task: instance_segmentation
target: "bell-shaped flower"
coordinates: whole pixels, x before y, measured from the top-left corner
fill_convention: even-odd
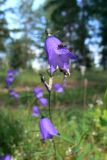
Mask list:
[[[7,72],[7,76],[12,76],[16,75],[17,71],[16,73],[16,70],[9,69]]]
[[[69,65],[70,59],[75,60],[77,59],[77,57],[67,49],[67,47],[63,45],[63,44],[59,39],[54,36],[48,36],[45,42],[45,49],[47,54],[48,60],[48,62],[50,66],[50,72],[53,73],[57,70],[58,67],[60,70],[61,71],[65,74],[69,74]]]
[[[12,160],[12,158],[8,153],[7,155],[2,156],[1,155],[0,160]]]
[[[38,117],[40,113],[39,111],[39,107],[37,106],[33,106],[32,109],[32,116]]]
[[[59,92],[59,93],[64,91],[63,85],[58,83],[57,83],[53,85],[54,90],[57,92]]]
[[[45,107],[48,105],[48,99],[43,97],[42,97],[38,99],[39,103]]]
[[[35,87],[33,90],[34,94],[36,97],[36,98],[40,98],[43,97],[43,90],[39,87]]]
[[[5,80],[7,88],[8,87],[9,88],[12,84],[14,80],[14,76],[16,75],[16,71],[11,69],[10,68],[7,72],[7,75]]]
[[[47,139],[51,139],[55,136],[60,134],[59,133],[50,120],[51,119],[49,119],[46,117],[42,117],[40,120],[39,125],[40,131],[41,139],[45,141]]]
[[[6,82],[6,86],[9,88],[12,84],[14,80],[14,77],[10,76],[9,78],[7,75],[5,82]]]

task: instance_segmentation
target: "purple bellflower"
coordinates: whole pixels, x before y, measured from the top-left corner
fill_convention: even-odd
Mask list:
[[[45,107],[48,105],[48,99],[43,97],[42,97],[38,99],[39,103]]]
[[[7,75],[5,82],[6,82],[6,86],[9,87],[11,86],[14,80],[14,77],[10,76],[8,77]]]
[[[51,139],[55,136],[60,134],[59,133],[50,120],[51,119],[45,118],[47,117],[42,117],[40,120],[39,126],[40,130],[41,139],[45,141],[47,139]]]
[[[41,105],[46,106],[48,105],[48,99],[43,97],[43,90],[39,87],[35,87],[33,91],[34,93],[34,94],[38,100]]]
[[[43,96],[43,90],[39,87],[35,87],[33,91],[35,96],[38,98],[44,97]]]
[[[7,71],[7,76],[14,76],[16,73],[16,71],[11,69]]]
[[[0,160],[12,160],[11,156],[8,154],[4,156],[2,156],[1,155]]]
[[[51,74],[55,72],[57,69],[58,68],[65,74],[69,74],[69,63],[70,59],[72,60],[76,60],[77,58],[74,54],[69,51],[66,46],[64,46],[60,40],[54,36],[48,36],[45,42],[45,48],[48,58],[48,62],[50,66],[50,70]]]
[[[12,84],[14,80],[14,75],[15,77],[16,71],[11,69],[7,71],[7,74],[5,82],[6,82],[6,86],[9,88]]]
[[[12,89],[10,91],[9,89],[9,94],[16,99],[19,99],[20,95]]]
[[[33,106],[32,109],[32,116],[38,117],[40,113],[39,111],[39,107],[37,106]]]
[[[59,92],[59,93],[64,91],[63,85],[61,84],[56,83],[56,84],[53,85],[54,90],[57,92]]]

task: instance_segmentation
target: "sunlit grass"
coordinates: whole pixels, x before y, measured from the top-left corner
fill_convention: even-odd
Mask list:
[[[104,72],[100,72],[96,71],[92,72],[87,72],[84,78],[83,78],[78,71],[75,71],[71,76],[67,78],[67,85],[65,89],[64,93],[52,93],[51,104],[53,114],[52,115],[54,122],[54,124],[60,133],[60,136],[54,137],[55,141],[57,150],[57,154],[58,160],[107,160],[107,155],[106,153],[107,149],[107,125],[107,110],[105,109],[107,96],[105,99],[105,104],[102,106],[98,106],[96,102],[97,98],[104,99],[104,93],[107,86],[107,74]],[[20,93],[20,99],[16,100],[8,94],[8,90],[5,88],[5,83],[4,81],[5,77],[5,73],[0,74],[1,78],[0,97],[0,115],[1,119],[0,124],[0,143],[2,147],[0,150],[0,154],[4,154],[8,152],[17,160],[54,160],[54,152],[52,144],[50,140],[46,141],[46,143],[41,142],[39,132],[39,128],[38,126],[39,122],[39,118],[32,117],[31,109],[33,105],[37,104],[37,101],[34,96],[32,91],[34,87],[38,85],[43,87],[44,91],[45,89],[40,82],[39,72],[29,71],[22,71],[15,79],[13,86],[14,89]],[[83,108],[84,104],[84,86],[83,79],[88,78],[88,82],[86,94],[86,108]],[[57,82],[63,83],[63,75],[56,73],[54,80],[54,83]],[[44,114],[48,116],[48,111],[49,110],[45,109]],[[89,104],[93,104],[94,108],[89,108]],[[47,90],[43,96],[48,97]],[[48,73],[46,73],[45,75],[46,81]],[[4,136],[4,141],[2,140]]]
[[[90,158],[96,160],[103,160],[106,155],[105,151],[106,147],[104,143],[104,139],[102,142],[102,138],[106,137],[107,139],[107,133],[103,133],[102,130],[107,129],[107,128],[103,123],[103,127],[100,123],[93,121],[95,120],[99,121],[99,112],[97,108],[93,109],[88,109],[83,111],[80,109],[75,109],[71,107],[64,109],[53,109],[53,115],[52,115],[54,122],[54,124],[60,133],[60,136],[54,137],[55,141],[59,159],[66,159],[67,157],[70,159],[84,160]],[[4,120],[8,120],[8,117],[10,122],[9,121],[10,126],[16,122],[20,124],[20,126],[23,126],[20,133],[18,126],[16,128],[12,126],[11,134],[9,131],[6,141],[10,141],[11,135],[14,131],[15,132],[22,137],[22,138],[16,141],[12,141],[11,147],[10,149],[11,153],[16,159],[21,160],[27,159],[36,160],[48,159],[51,160],[54,154],[53,149],[53,147],[49,139],[48,141],[47,139],[46,143],[42,143],[40,139],[38,124],[39,118],[32,117],[31,112],[31,108],[26,108],[28,109],[23,108],[26,106],[21,106],[17,109],[13,109],[7,106],[7,108],[1,108],[1,113],[3,118],[5,115]],[[5,128],[1,128],[2,124],[0,122],[0,128],[5,131],[7,126],[8,128],[8,123],[5,122]]]

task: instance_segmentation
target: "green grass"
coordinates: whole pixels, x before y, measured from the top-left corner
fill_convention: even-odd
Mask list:
[[[104,124],[101,124],[100,117],[102,113],[101,109],[98,107],[94,109],[88,109],[83,111],[80,109],[75,109],[71,107],[64,109],[54,109],[53,112],[52,116],[53,118],[54,124],[60,133],[60,136],[58,136],[54,138],[56,145],[58,160],[67,158],[75,160],[83,160],[87,159],[102,160],[106,157],[106,152],[105,152],[107,144],[106,142],[107,134],[105,131],[107,130],[107,126],[103,123]],[[43,160],[47,159],[51,160],[54,154],[54,152],[52,144],[50,140],[48,140],[44,143],[40,142],[39,127],[38,129],[39,118],[32,117],[31,114],[31,109],[29,108],[25,109],[24,106],[19,106],[21,107],[17,109],[13,109],[7,106],[7,108],[2,108],[0,109],[0,113],[2,120],[1,122],[0,120],[0,132],[1,130],[3,134],[3,138],[0,133],[1,142],[5,143],[4,144],[1,149],[0,152],[5,154],[7,150],[15,159],[20,160]],[[95,131],[96,135],[94,133]],[[3,139],[4,137],[5,141]]]
[[[85,77],[83,78],[78,71],[73,71],[70,77],[67,78],[67,86],[65,89],[64,93],[57,93],[53,92],[51,99],[52,115],[54,123],[61,135],[54,138],[56,144],[57,152],[57,160],[107,160],[107,155],[106,153],[107,149],[107,109],[105,108],[107,105],[107,92],[104,98],[104,93],[107,87],[107,72],[93,71],[87,71]],[[0,155],[7,153],[9,153],[17,160],[54,160],[54,152],[52,144],[50,140],[47,140],[46,143],[42,143],[40,139],[39,130],[38,123],[39,125],[39,118],[32,117],[31,112],[32,106],[38,104],[36,99],[34,96],[32,91],[35,86],[39,86],[43,87],[44,91],[44,96],[48,98],[48,94],[40,80],[39,73],[32,71],[23,71],[16,77],[13,85],[14,89],[20,93],[20,99],[16,101],[15,99],[9,96],[7,89],[4,89],[5,85],[4,81],[5,77],[5,72],[0,73],[1,80],[0,89],[0,147]],[[84,108],[84,78],[88,78],[88,83],[86,91],[86,108]],[[63,83],[63,75],[56,73],[54,79],[54,83]],[[104,105],[100,106],[96,105],[96,99],[100,98],[104,100]],[[48,117],[48,110],[41,108],[41,111]],[[94,106],[94,108],[89,108],[88,106],[91,102]],[[48,81],[48,73],[44,74]]]

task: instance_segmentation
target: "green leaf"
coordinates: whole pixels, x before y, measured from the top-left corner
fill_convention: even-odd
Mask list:
[[[66,135],[61,134],[60,136],[63,140],[68,142],[71,143],[72,141],[71,142],[71,137],[70,137]]]
[[[62,160],[62,158],[58,151],[56,149],[56,156],[58,160]]]
[[[105,105],[107,106],[107,89],[106,89],[103,100]]]

